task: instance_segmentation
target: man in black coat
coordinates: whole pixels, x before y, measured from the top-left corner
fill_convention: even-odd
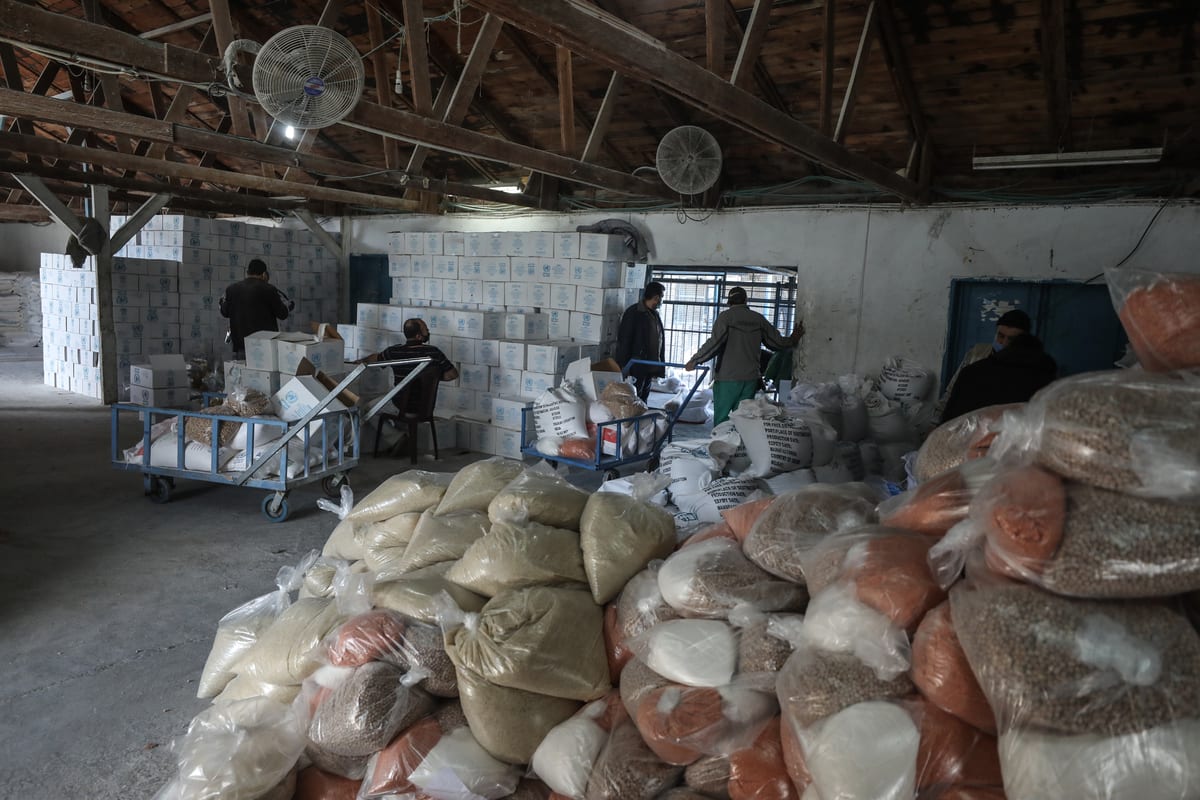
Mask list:
[[[219,309],[222,315],[230,320],[230,333],[235,359],[245,357],[244,337],[259,331],[278,331],[278,320],[287,318],[290,310],[294,309],[294,301],[285,301],[281,292],[270,284],[266,264],[260,259],[252,259],[247,266],[245,279],[228,287],[219,301]]]
[[[1021,333],[1009,339],[1004,347],[985,358],[962,368],[946,403],[943,420],[949,420],[989,405],[1026,402],[1039,390],[1055,380],[1057,376],[1057,363],[1044,350],[1040,339],[1028,333]]]
[[[631,359],[665,361],[665,335],[663,325],[657,309],[661,304],[665,289],[661,283],[651,282],[644,289],[642,299],[625,310],[620,323],[616,356],[616,360],[623,369]],[[665,375],[665,368],[635,365],[627,373],[635,378],[638,395],[644,402],[648,397],[653,379]]]

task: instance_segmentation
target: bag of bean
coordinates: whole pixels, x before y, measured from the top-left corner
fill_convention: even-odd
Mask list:
[[[493,498],[488,507],[488,517],[493,522],[505,522],[519,525],[530,522],[571,530],[578,530],[580,517],[587,500],[588,494],[572,486],[545,463],[541,462],[523,472],[506,486]]]
[[[970,460],[986,455],[994,438],[998,435],[1004,412],[1021,410],[1025,404],[1005,404],[985,407],[945,422],[934,429],[925,440],[918,452],[915,464],[914,475],[919,483],[927,481]]]
[[[661,759],[671,764],[686,766],[704,755],[728,755],[752,743],[761,729],[778,710],[774,695],[734,684],[720,687],[692,687],[672,685],[652,690],[639,701],[635,723],[645,742]]]
[[[1116,738],[1184,720],[1200,721],[1200,638],[1180,610],[1157,601],[1125,601],[1118,603],[1060,597],[1037,588],[991,575],[973,563],[968,569],[971,578],[951,590],[952,620],[965,654],[995,714],[1001,736],[1015,729],[1035,729],[1061,736],[1090,735]],[[1128,768],[1135,769],[1142,755],[1130,752]]]
[[[1003,430],[993,445],[993,452],[999,459],[1008,454],[1026,457],[1064,477],[1119,492],[1140,496],[1192,500],[1200,497],[1200,378],[1189,372],[1158,374],[1125,370],[1081,374],[1060,380],[1037,393],[1022,413],[1006,416]]]
[[[729,758],[724,756],[705,756],[687,766],[684,771],[684,784],[686,788],[671,791],[688,791],[693,793],[688,796],[689,800],[693,797],[729,799],[728,785],[730,778],[731,768]]]
[[[435,513],[440,515],[459,512],[474,511],[486,514],[491,501],[499,492],[522,472],[524,468],[520,462],[496,457],[473,463],[463,468],[453,476],[440,503],[437,505]]]
[[[495,758],[510,764],[528,764],[539,746],[552,729],[572,716],[580,709],[582,704],[576,701],[498,685],[490,682],[472,670],[459,667],[457,673],[461,704],[472,732],[482,747]]]
[[[453,666],[444,650],[441,631],[438,627],[411,620],[391,609],[377,608],[348,620],[326,637],[325,658],[334,667],[357,667],[375,661],[396,665],[415,677],[411,684],[440,697],[456,697],[457,693]]]
[[[798,614],[767,614],[747,606],[742,606],[730,613],[729,620],[738,633],[738,657],[737,672],[741,680],[758,685],[774,686],[775,676],[783,667],[793,650],[792,642],[797,640],[804,618]]]
[[[580,538],[584,567],[595,603],[606,603],[616,597],[627,581],[644,568],[651,560],[664,558],[674,550],[676,543],[674,520],[670,514],[638,496],[628,496],[600,491],[588,497],[580,522]]]
[[[380,751],[369,764],[360,797],[364,800],[400,796],[423,796],[445,800],[468,800],[479,797],[491,800],[507,797],[517,787],[519,775],[516,769],[495,759],[484,750],[473,736],[460,706],[456,703],[441,708],[432,716],[413,725]]]
[[[945,535],[951,527],[967,517],[970,504],[982,486],[994,476],[998,465],[990,459],[980,459],[963,464],[920,484],[914,488],[883,501],[878,508],[880,524],[937,537]]]
[[[347,518],[356,522],[367,523],[388,519],[399,514],[409,512],[420,512],[438,505],[450,484],[450,475],[417,470],[411,470],[389,478],[355,505]]]
[[[454,562],[444,562],[399,576],[389,580],[382,577],[374,583],[371,594],[373,605],[397,611],[407,617],[428,623],[437,623],[439,608],[436,600],[446,592],[458,607],[465,611],[479,611],[488,599],[457,585],[445,578]]]
[[[682,767],[669,765],[659,759],[644,742],[632,720],[625,720],[614,726],[592,770],[584,800],[654,800],[665,790],[677,784],[683,772]]]
[[[432,712],[434,705],[432,697],[414,685],[423,677],[419,671],[406,673],[395,665],[379,662],[372,662],[354,669],[353,674],[327,696],[318,706],[308,729],[309,741],[330,752],[342,756],[368,756],[384,747],[396,734]]]
[[[491,597],[508,590],[540,585],[586,584],[579,533],[573,531],[532,522],[521,523],[493,522],[488,533],[473,543],[447,574],[447,578],[461,586],[484,596]]]
[[[650,669],[671,681],[689,686],[716,687],[728,684],[734,675],[737,662],[737,639],[733,628],[723,620],[677,619],[663,622],[627,642],[630,648]]]
[[[927,614],[917,630],[912,642],[912,681],[929,701],[941,709],[958,717],[977,729],[994,734],[996,730],[995,716],[969,664],[954,629],[949,601],[942,603]]]
[[[608,696],[585,706],[570,719],[554,727],[546,736],[535,752],[530,763],[533,771],[550,789],[562,796],[574,800],[583,800],[591,773],[614,725],[626,717],[618,695],[614,692]]]
[[[466,668],[493,684],[572,700],[589,701],[598,698],[610,689],[610,684],[602,630],[602,611],[584,590],[543,587],[532,587],[502,593],[492,598],[479,613],[460,615],[457,621],[451,613],[441,620],[445,635],[447,653],[460,672]]]
[[[1106,281],[1116,310],[1141,365],[1148,371],[1157,372],[1185,369],[1200,366],[1200,274],[1168,273],[1146,270],[1114,268],[1106,271]]]
[[[616,629],[621,641],[625,643],[663,621],[680,618],[680,614],[663,598],[659,585],[658,577],[663,561],[652,561],[645,569],[635,575],[625,586],[616,602]]]
[[[874,522],[876,518],[875,504],[879,501],[876,493],[864,484],[846,484],[838,486],[813,485],[779,497],[760,513],[744,540],[743,549],[746,557],[771,574],[798,583],[804,583],[801,555],[836,530],[857,527]]]
[[[864,605],[880,613],[902,630],[913,632],[927,612],[945,599],[945,592],[937,583],[928,564],[929,550],[934,540],[927,536],[877,525],[833,533],[802,556],[803,567],[810,595],[814,597],[825,588],[838,584],[848,587],[851,595]]]
[[[672,684],[672,682],[657,673],[637,657],[632,657],[622,672],[619,687],[620,698],[627,715],[631,718],[635,718],[641,700],[652,691]]]
[[[1131,496],[1073,481],[1065,481],[1040,467],[1028,466],[1004,473],[984,489],[972,511],[986,532],[988,561],[997,571],[1026,580],[1064,596],[1104,598],[1137,598],[1174,595],[1200,589],[1200,560],[1195,553],[1196,531],[1200,529],[1200,505]]]
[[[726,538],[717,538],[682,549],[667,558],[658,571],[659,590],[668,604],[684,617],[726,618],[735,607],[746,605],[762,611],[796,611],[802,609],[807,600],[804,588],[792,582],[777,580],[746,559],[737,543]]]
[[[733,508],[721,512],[722,518],[729,526],[739,543],[744,541],[757,520],[766,509],[777,497],[770,496],[738,505]]]

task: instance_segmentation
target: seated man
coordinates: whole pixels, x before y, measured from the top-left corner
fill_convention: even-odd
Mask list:
[[[1044,350],[1041,341],[1031,334],[1021,333],[1007,340],[1006,345],[995,353],[962,369],[946,403],[943,419],[949,420],[983,407],[991,405],[1026,402],[1039,390],[1055,380],[1057,376],[1057,363]]]
[[[379,353],[367,356],[354,363],[374,363],[381,360],[386,361],[429,357],[433,360],[429,368],[437,371],[441,381],[454,381],[459,374],[455,366],[439,348],[428,344],[430,336],[428,328],[424,320],[414,318],[404,321],[403,330],[406,340],[403,344],[392,345]],[[414,366],[401,365],[392,367],[397,383],[411,372]]]

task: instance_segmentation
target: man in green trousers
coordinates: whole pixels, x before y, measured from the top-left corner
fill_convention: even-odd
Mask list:
[[[688,361],[685,366],[691,372],[698,364],[716,358],[714,390],[714,425],[724,422],[742,400],[753,398],[761,388],[760,351],[763,345],[776,350],[795,346],[804,333],[803,323],[798,321],[789,337],[782,336],[767,319],[747,306],[747,294],[744,288],[737,286],[730,288],[727,296],[728,308],[717,317],[712,335]]]

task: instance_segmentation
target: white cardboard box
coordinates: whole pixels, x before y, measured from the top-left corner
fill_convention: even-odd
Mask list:
[[[526,314],[509,314],[505,316],[505,334],[504,338],[512,340],[543,340],[548,338],[548,320],[545,314],[534,313]]]
[[[459,368],[460,377],[459,377],[462,388],[478,392],[488,392],[490,388],[490,367],[472,364],[461,364]]]
[[[130,369],[130,381],[133,386],[156,389],[165,388],[190,388],[187,366],[182,355],[173,354],[171,355],[154,355],[149,357],[149,363],[132,365]]]
[[[478,414],[477,391],[469,389],[441,386],[438,393],[436,407],[439,412],[452,416],[472,416]]]
[[[534,283],[528,284],[527,303],[525,304],[538,308],[548,308],[551,306],[550,297],[551,284],[543,282]]]
[[[149,407],[180,407],[189,405],[190,395],[190,388],[184,387],[153,388],[141,386],[130,386],[130,402],[136,404]]]
[[[580,246],[580,234],[576,232],[568,233],[556,233],[554,239],[554,257],[565,259],[579,258]]]
[[[553,309],[545,313],[548,319],[547,331],[549,339],[556,340],[565,340],[571,338],[571,327],[570,320],[573,312],[565,310]]]
[[[468,426],[470,441],[470,451],[495,455],[496,442],[495,437],[496,429],[491,424],[471,422]]]
[[[620,235],[584,233],[580,235],[579,258],[601,261],[626,261],[630,254],[626,246],[624,237]]]
[[[431,278],[433,270],[433,257],[424,255],[414,254],[410,260],[410,269],[411,277],[416,278]]]
[[[622,381],[624,376],[619,372],[593,371],[591,358],[581,358],[568,366],[565,375],[565,380],[577,384],[590,401],[597,401],[604,388],[611,383]]]
[[[489,339],[481,339],[476,342],[476,363],[492,367],[499,367],[499,341],[495,338]]]
[[[437,278],[448,279],[456,279],[460,278],[459,267],[459,260],[457,256],[437,255],[433,257],[433,276]]]
[[[279,363],[275,339],[281,335],[273,331],[261,331],[249,335],[244,338],[244,345],[246,353],[246,364],[248,369],[264,371],[278,371]]]
[[[501,369],[518,370],[524,370],[526,366],[526,344],[522,342],[501,341],[499,345],[499,365]]]
[[[394,277],[411,277],[411,256],[405,255],[392,254],[388,256],[389,276]]]
[[[577,297],[574,310],[594,314],[599,314],[623,312],[625,308],[626,292],[622,289],[601,289],[585,286],[578,286],[576,290]]]
[[[272,405],[277,416],[289,422],[298,420],[314,409],[318,404],[328,396],[329,391],[315,376],[305,375],[291,377],[272,397]],[[346,407],[339,399],[333,398],[323,413],[345,409]],[[309,426],[310,435],[323,424],[318,422]]]
[[[529,256],[510,258],[510,272],[511,280],[532,282],[541,279],[542,273],[541,265],[542,259],[537,257]]]
[[[575,310],[577,290],[578,288],[571,284],[550,284],[550,297],[549,308],[566,311]]]
[[[623,278],[623,267],[619,262],[578,259],[572,259],[571,264],[571,280],[577,286],[584,286],[596,288],[619,288]]]
[[[244,369],[239,373],[237,384],[247,389],[255,389],[271,397],[279,391],[281,382],[279,372]]]
[[[493,395],[514,396],[521,396],[522,370],[517,370],[494,368],[490,370],[490,391]]]
[[[449,304],[455,304],[463,302],[462,291],[462,282],[457,279],[446,279],[442,281],[442,301]]]
[[[460,232],[445,232],[443,235],[443,253],[447,255],[461,256],[465,254],[465,235]]]
[[[556,284],[569,284],[573,285],[572,280],[570,259],[562,258],[548,258],[540,258],[539,280]]]
[[[318,340],[313,335],[286,333],[278,336],[275,341],[278,364],[277,368],[280,373],[288,375],[295,375],[302,360],[307,359],[317,369],[323,371],[333,371],[343,363],[343,340],[331,338]],[[246,359],[249,363],[249,352]]]
[[[432,255],[437,256],[443,254],[443,234],[439,232],[427,232],[423,234],[423,251],[425,255]]]
[[[526,350],[526,368],[531,371],[547,373],[564,373],[570,364],[582,358],[596,358],[599,354],[599,346],[565,342],[550,342],[545,344],[528,344]]]
[[[452,338],[451,353],[451,360],[456,363],[461,364],[477,364],[476,355],[476,350],[477,340],[470,338],[456,336]]]
[[[571,312],[570,338],[580,341],[599,344],[604,342],[611,338],[619,324],[620,314],[592,314],[585,312]]]
[[[376,329],[380,327],[380,319],[379,315],[381,306],[379,304],[359,303],[357,309],[356,323],[360,326]]]
[[[493,426],[493,443],[495,455],[520,461],[524,457],[521,451],[521,431],[514,431]]]
[[[527,371],[522,372],[520,396],[526,399],[534,400],[544,392],[558,385],[559,376],[552,373],[543,373]]]
[[[494,396],[491,406],[491,418],[494,426],[518,432],[521,428],[523,409],[530,407],[531,402],[527,400],[508,397]]]
[[[623,284],[625,287],[638,289],[639,291],[644,288],[647,282],[649,269],[647,264],[641,263],[629,264],[624,267]]]

